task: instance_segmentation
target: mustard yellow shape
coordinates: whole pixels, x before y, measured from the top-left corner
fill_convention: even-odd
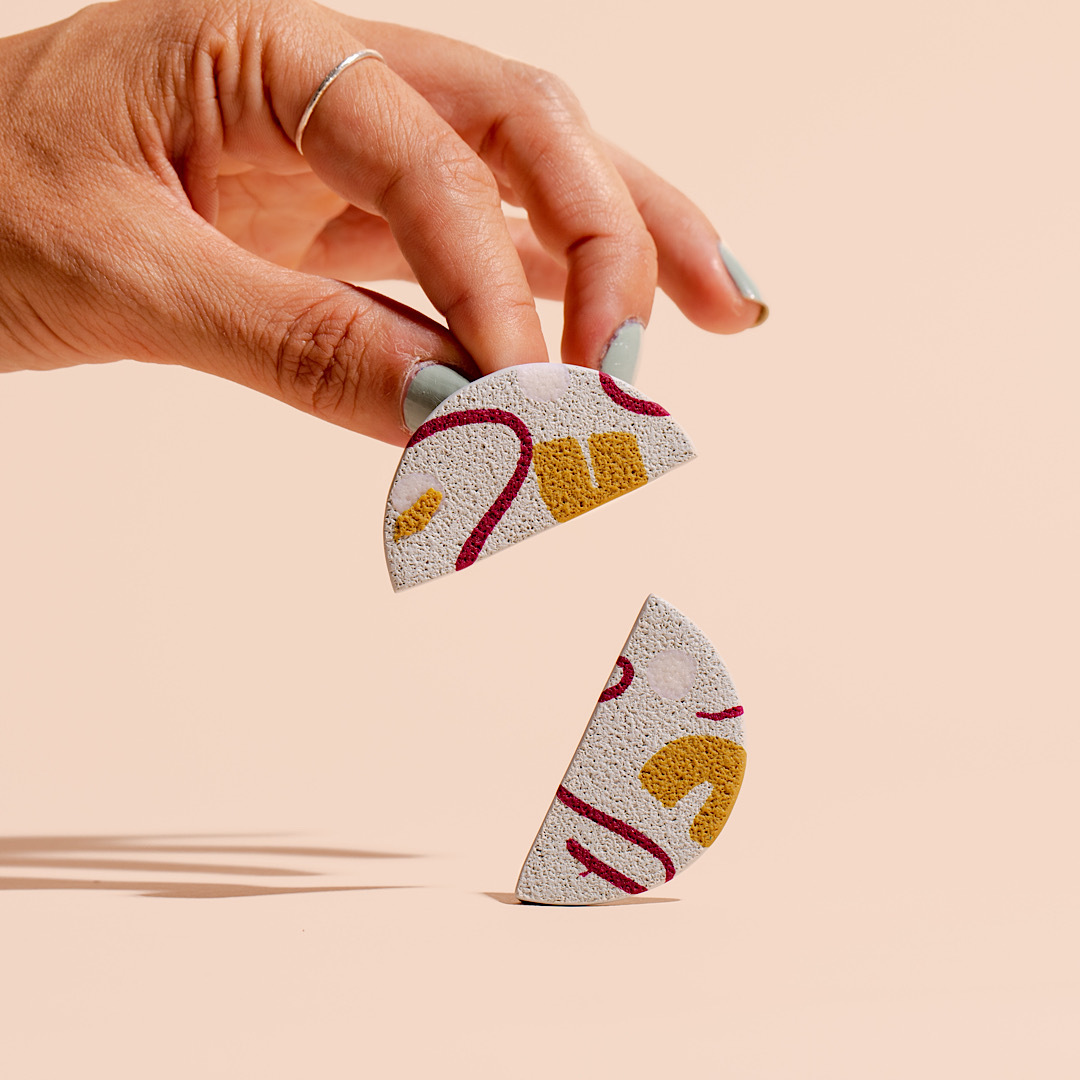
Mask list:
[[[633,433],[610,432],[590,434],[588,441],[590,454],[597,483],[593,483],[581,445],[576,438],[568,437],[535,444],[533,456],[533,464],[542,498],[557,522],[562,523],[647,483],[648,477],[636,437]]]
[[[700,784],[706,782],[712,785],[712,791],[694,820],[689,831],[690,838],[703,847],[709,847],[719,834],[730,813],[741,786],[745,768],[746,754],[742,746],[730,740],[715,736],[692,735],[679,738],[665,745],[650,758],[639,774],[642,786],[666,807],[671,808]]]
[[[429,488],[405,511],[400,514],[396,520],[393,539],[396,543],[424,529],[430,521],[439,507],[443,497],[441,492],[433,488]]]

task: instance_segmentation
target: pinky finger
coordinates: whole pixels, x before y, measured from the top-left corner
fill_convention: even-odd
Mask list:
[[[768,317],[768,308],[756,286],[728,248],[706,216],[691,200],[639,162],[615,146],[606,143],[611,156],[628,187],[640,213],[657,246],[659,269],[658,283],[689,319],[704,329],[720,333],[733,333],[759,325]]]

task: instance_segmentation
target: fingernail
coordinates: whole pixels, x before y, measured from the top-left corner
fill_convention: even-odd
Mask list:
[[[418,366],[405,395],[402,406],[403,421],[410,431],[416,431],[438,405],[450,395],[468,384],[469,380],[453,368],[433,362],[429,362]]]
[[[761,325],[768,317],[770,311],[758,288],[725,242],[721,240],[718,245],[721,258],[739,292],[744,299],[760,304],[761,310],[759,316],[754,325]]]
[[[628,383],[632,383],[640,355],[644,328],[641,322],[635,319],[629,319],[620,326],[609,342],[601,362],[601,371]]]

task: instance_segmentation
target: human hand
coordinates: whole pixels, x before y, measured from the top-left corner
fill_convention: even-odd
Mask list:
[[[648,321],[657,282],[696,324],[729,333],[757,324],[766,314],[753,287],[725,271],[716,231],[685,196],[593,133],[570,90],[544,72],[432,34],[346,16],[300,0],[123,1],[86,9],[64,22],[0,41],[0,274],[0,371],[127,359],[180,364],[237,381],[330,421],[399,445],[409,438],[402,411],[416,372],[434,361],[472,377],[514,364],[548,359],[533,297],[564,297],[563,360],[597,368],[620,326]],[[449,330],[393,301],[344,281],[414,278],[446,320]],[[313,90],[344,57],[366,47],[386,58],[355,63],[332,84],[310,118],[300,155],[292,139]],[[502,201],[525,208],[529,222],[506,219]]]

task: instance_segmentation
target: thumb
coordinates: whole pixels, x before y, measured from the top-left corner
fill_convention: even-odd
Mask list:
[[[403,446],[416,423],[418,405],[408,393],[414,376],[433,362],[454,368],[470,379],[479,373],[472,359],[446,328],[393,300],[342,282],[294,271],[266,262],[232,242],[187,208],[159,208],[157,213],[126,217],[128,221],[154,221],[153,234],[136,247],[155,266],[139,268],[138,301],[127,309],[135,316],[128,355],[140,360],[179,364],[235,381],[320,418],[387,442]],[[439,383],[445,395],[457,380],[449,372]],[[433,408],[428,386],[418,408]]]

